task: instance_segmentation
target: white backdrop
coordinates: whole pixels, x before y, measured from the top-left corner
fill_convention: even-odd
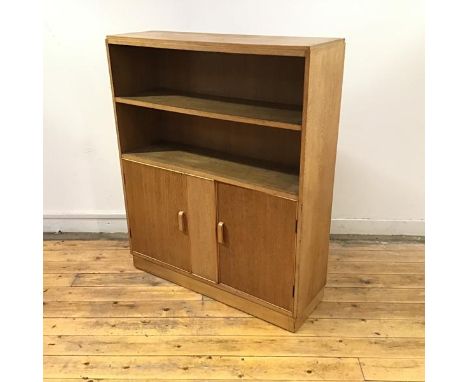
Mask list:
[[[126,230],[124,204],[118,164],[118,154],[104,41],[105,35],[146,30],[166,30],[220,33],[346,37],[346,56],[333,211],[332,233],[399,234],[424,234],[424,35],[423,2],[418,0],[306,0],[302,1],[202,0],[195,1],[161,0],[58,0],[45,2],[44,17],[44,231],[94,231],[117,232]]]

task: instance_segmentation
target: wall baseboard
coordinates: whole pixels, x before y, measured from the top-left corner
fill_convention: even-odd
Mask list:
[[[126,215],[121,213],[111,214],[93,214],[44,214],[43,219],[43,232],[92,232],[115,233],[128,232],[126,217]]]
[[[120,213],[112,214],[93,214],[45,214],[43,218],[43,232],[92,232],[115,233],[127,232],[127,226],[125,214]],[[425,228],[425,220],[386,220],[364,219],[332,219],[331,234],[344,235],[342,234],[355,235],[395,235],[424,236]]]
[[[425,236],[425,220],[388,220],[366,219],[332,219],[331,230],[331,234],[336,234],[341,235],[345,234],[358,235],[397,235],[420,236]]]

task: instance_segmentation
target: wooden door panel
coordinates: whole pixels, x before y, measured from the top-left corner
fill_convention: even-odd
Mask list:
[[[296,202],[290,200],[235,186],[219,183],[217,188],[218,208],[218,220],[224,223],[224,243],[219,245],[219,282],[264,300],[288,310],[292,310],[293,297],[292,290],[294,282]]]
[[[187,177],[181,174],[129,161],[123,160],[122,164],[125,178],[125,186],[128,220],[131,231],[131,246],[133,250],[185,270],[191,271],[190,250],[190,243],[186,226],[187,202]],[[179,230],[179,224],[178,215],[180,211],[185,211],[183,219],[185,227],[184,231]]]

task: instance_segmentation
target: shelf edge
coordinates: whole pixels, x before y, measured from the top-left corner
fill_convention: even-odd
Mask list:
[[[266,120],[255,118],[238,116],[234,115],[203,111],[201,110],[184,108],[159,104],[150,102],[131,99],[124,97],[114,97],[114,101],[117,103],[159,110],[172,112],[189,115],[204,117],[214,119],[230,121],[269,127],[278,128],[296,131],[302,131],[302,124],[295,124],[284,122]]]
[[[255,184],[244,182],[227,177],[216,175],[209,172],[190,169],[185,168],[182,166],[173,165],[157,161],[153,159],[149,159],[147,160],[139,158],[133,158],[131,154],[121,154],[121,160],[124,160],[161,169],[175,172],[190,176],[200,177],[206,179],[212,180],[261,192],[293,201],[298,202],[298,195],[288,192]]]

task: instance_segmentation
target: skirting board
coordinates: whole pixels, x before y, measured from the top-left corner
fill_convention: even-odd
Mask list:
[[[43,232],[95,232],[114,233],[127,232],[127,226],[126,219],[124,214],[45,214],[43,218]],[[363,219],[332,219],[331,232],[333,234],[379,235],[397,235],[424,236],[425,228],[425,224],[424,220],[385,220]]]

